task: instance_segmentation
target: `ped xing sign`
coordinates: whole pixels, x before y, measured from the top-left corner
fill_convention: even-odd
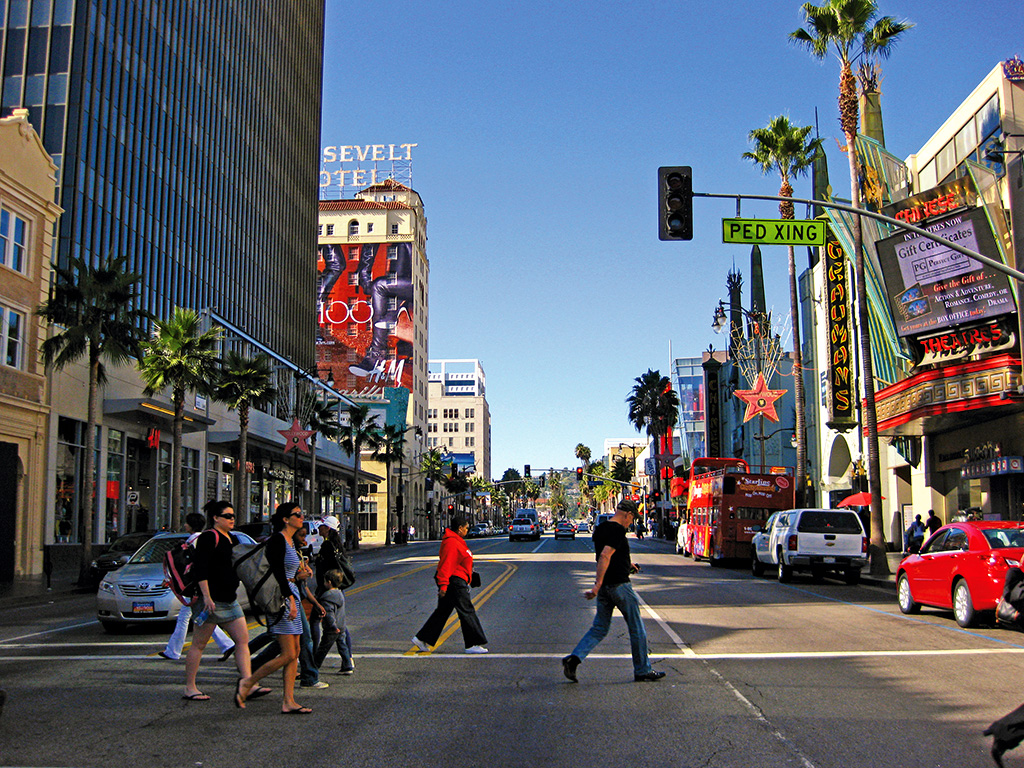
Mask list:
[[[808,246],[825,246],[825,221],[815,220],[769,220],[747,219],[723,219],[723,243]]]

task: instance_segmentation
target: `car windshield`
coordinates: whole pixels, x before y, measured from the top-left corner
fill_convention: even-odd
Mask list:
[[[133,553],[150,537],[147,535],[140,536],[134,535],[132,536],[127,536],[116,539],[111,545],[107,551],[118,553]]]
[[[808,510],[801,514],[797,530],[804,533],[851,533],[858,534],[862,533],[860,523],[855,513],[835,510]]]
[[[1013,547],[1017,548],[1024,547],[1024,530],[1018,529],[983,529],[982,531],[989,544],[993,548],[1002,548]]]
[[[528,518],[516,518],[513,523],[515,525],[523,525],[532,524],[532,520]]]
[[[153,538],[146,542],[132,557],[129,561],[130,564],[151,563],[157,563],[162,561],[164,555],[173,547],[181,544],[185,537],[176,537],[167,537]]]

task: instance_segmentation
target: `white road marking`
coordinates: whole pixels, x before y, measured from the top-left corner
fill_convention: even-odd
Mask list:
[[[11,638],[8,638],[0,640],[0,647],[9,643],[28,638],[43,636],[68,630],[97,625],[99,620],[92,620],[83,623],[56,628]]]
[[[684,656],[695,656],[695,653],[669,625],[666,621],[664,621],[638,594],[638,599],[641,605],[663,630],[683,653]]]

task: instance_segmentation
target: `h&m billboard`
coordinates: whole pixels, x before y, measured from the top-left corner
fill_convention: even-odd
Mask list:
[[[942,329],[981,321],[1016,312],[1007,276],[996,270],[935,241],[910,232],[904,232],[877,242],[877,251],[897,332],[902,337],[913,337]],[[933,234],[994,259],[1001,258],[983,208],[965,209],[922,226]]]
[[[328,369],[338,391],[348,394],[367,394],[382,393],[385,387],[402,387],[411,390],[413,383],[413,308],[412,243],[400,243],[322,244],[318,247],[318,268],[317,307],[318,315],[317,352],[318,368],[324,379]]]

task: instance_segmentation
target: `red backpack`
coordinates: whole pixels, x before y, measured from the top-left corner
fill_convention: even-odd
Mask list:
[[[165,554],[163,563],[166,583],[183,606],[190,606],[200,601],[202,597],[193,573],[196,552],[189,538],[179,545],[173,547]]]

